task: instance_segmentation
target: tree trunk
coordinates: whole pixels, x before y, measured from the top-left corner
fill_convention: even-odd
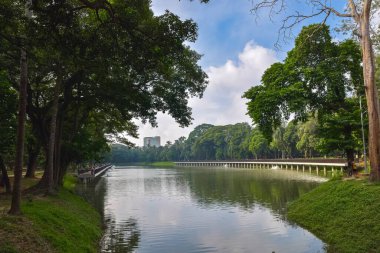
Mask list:
[[[51,111],[50,132],[48,148],[47,166],[48,176],[48,181],[47,194],[54,194],[54,168],[55,146],[56,132],[57,120],[58,104],[61,82],[61,76],[62,75],[58,74],[56,82],[54,89],[54,94],[53,103]]]
[[[21,213],[20,205],[21,199],[21,184],[23,161],[24,148],[25,128],[26,111],[27,95],[27,55],[25,49],[21,49],[20,75],[19,113],[18,114],[17,138],[16,147],[16,153],[14,173],[14,186],[12,194],[12,198],[11,207],[8,214],[17,215]]]
[[[2,174],[1,181],[3,183],[4,183],[6,193],[11,193],[12,191],[10,182],[6,168],[6,167],[3,160],[1,156],[0,157],[0,169]]]
[[[37,162],[40,151],[40,145],[37,144],[37,145],[28,149],[28,155],[29,153],[28,160],[27,169],[26,173],[25,178],[35,178],[35,173],[37,166]]]
[[[370,178],[371,181],[380,181],[380,134],[379,107],[378,94],[377,87],[375,81],[375,68],[374,55],[370,36],[369,19],[369,10],[364,9],[360,25],[361,33],[361,40],[363,63],[363,70],[365,90],[367,100],[369,129],[368,144],[369,157],[371,169]]]
[[[352,149],[348,149],[344,152],[346,152],[347,159],[348,171],[349,173],[353,173],[354,165],[354,150]],[[351,176],[350,174],[349,176]]]
[[[54,184],[57,189],[60,185],[59,179],[60,177],[58,176],[62,173],[61,171],[61,146],[62,126],[62,112],[63,114],[62,110],[59,114],[59,115],[57,118],[57,125],[56,134],[55,139],[56,137],[55,146],[55,150],[54,169]]]

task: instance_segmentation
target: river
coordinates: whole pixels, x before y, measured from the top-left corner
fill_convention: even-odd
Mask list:
[[[286,219],[286,206],[288,202],[298,198],[301,194],[310,191],[325,179],[305,173],[277,170],[260,170],[228,168],[151,168],[129,166],[131,167],[117,167],[111,171],[94,186],[87,186],[82,193],[93,202],[103,215],[106,228],[101,245],[101,252],[177,253],[198,252],[222,252],[231,253],[235,252],[302,253],[325,252],[326,245],[312,234]]]

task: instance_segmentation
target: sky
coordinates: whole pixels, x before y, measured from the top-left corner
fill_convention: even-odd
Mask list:
[[[209,83],[202,99],[194,98],[189,99],[189,105],[192,109],[193,122],[188,128],[181,128],[169,115],[158,113],[158,127],[154,128],[147,124],[145,125],[136,120],[135,122],[139,127],[139,138],[130,140],[138,146],[143,146],[143,137],[154,136],[161,136],[161,146],[168,141],[172,142],[182,136],[188,137],[189,133],[198,125],[205,123],[216,125],[224,125],[245,122],[252,124],[251,120],[246,114],[246,100],[241,97],[244,92],[254,85],[259,85],[261,77],[265,70],[274,63],[283,60],[286,56],[286,52],[293,47],[293,39],[285,41],[280,40],[280,49],[274,46],[278,39],[278,28],[284,14],[275,15],[270,18],[268,12],[264,11],[255,16],[250,11],[252,4],[252,0],[214,0],[207,4],[202,4],[197,1],[181,0],[152,0],[152,8],[156,16],[168,10],[184,19],[193,19],[198,25],[198,41],[189,45],[203,56],[199,63],[207,74]],[[307,8],[307,6],[300,6],[298,0],[289,0],[290,3],[294,1],[298,8]],[[293,33],[296,35],[302,26],[298,26]],[[343,7],[345,1],[337,1]],[[332,18],[331,22],[338,22]],[[288,11],[292,11],[291,5]]]

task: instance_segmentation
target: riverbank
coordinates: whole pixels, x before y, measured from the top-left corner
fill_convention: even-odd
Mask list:
[[[175,163],[170,161],[163,161],[159,162],[147,162],[131,163],[127,163],[113,164],[116,166],[144,166],[161,167],[166,168],[170,167],[174,167],[175,165]]]
[[[93,207],[73,192],[75,185],[75,178],[70,176],[65,179],[64,186],[56,196],[30,195],[24,197],[22,203],[23,216],[10,216],[6,214],[10,203],[10,196],[1,195],[0,208],[0,253],[33,252],[63,252],[98,252],[98,243],[102,234],[102,228],[100,215]]]
[[[166,161],[162,161],[164,162],[157,162],[147,163],[143,163],[143,165],[147,166],[162,167],[173,167],[175,166],[174,162]]]
[[[290,204],[288,208],[288,218],[292,221],[304,227],[320,238],[329,245],[328,252],[345,252],[349,253],[366,252],[380,252],[380,184],[371,184],[366,181],[360,180],[349,180],[345,181],[337,180],[333,180],[322,184],[314,190],[303,195],[298,199]]]

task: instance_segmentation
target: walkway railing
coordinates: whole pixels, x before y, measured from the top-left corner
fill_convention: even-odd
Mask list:
[[[93,169],[82,170],[78,170],[78,177],[82,182],[86,183],[92,181],[97,178],[98,178],[104,174],[105,174],[105,172],[113,167],[113,165],[111,164],[106,164],[101,166],[100,166]]]
[[[347,165],[342,159],[320,159],[314,160],[310,159],[306,160],[298,159],[290,160],[255,160],[227,161],[194,161],[175,162],[175,166],[190,167],[218,167],[239,168],[262,169],[280,169],[302,171],[309,171],[310,173],[314,170],[318,174],[323,172],[325,176],[330,170],[333,174],[339,171],[343,174],[343,171]]]

